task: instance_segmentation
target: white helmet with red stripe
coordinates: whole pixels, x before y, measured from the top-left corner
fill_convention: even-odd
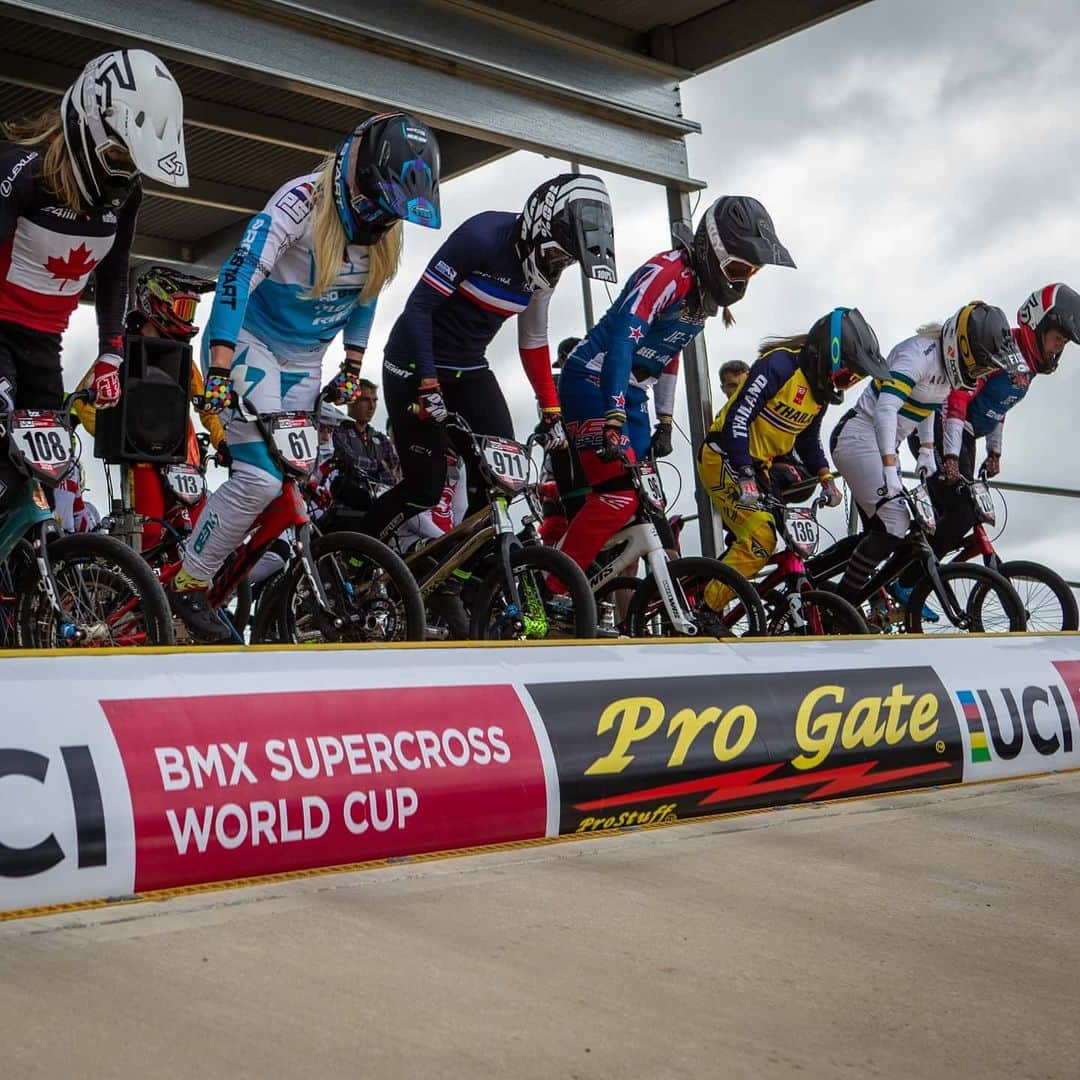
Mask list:
[[[1060,358],[1060,351],[1048,354],[1044,345],[1044,333],[1049,330],[1057,330],[1069,341],[1080,344],[1080,294],[1061,282],[1047,285],[1031,294],[1018,311],[1020,343],[1027,359],[1037,373],[1046,374],[1055,372]]]
[[[143,49],[120,49],[92,59],[65,94],[60,108],[65,140],[78,189],[92,207],[121,206],[128,198],[139,174],[171,187],[188,187],[188,175],[183,133],[183,102],[180,88],[160,58]]]

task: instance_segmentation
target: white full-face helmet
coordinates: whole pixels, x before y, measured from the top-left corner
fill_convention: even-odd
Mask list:
[[[181,90],[162,60],[143,49],[123,49],[106,53],[90,61],[63,97],[61,108],[64,135],[78,189],[92,207],[121,206],[129,196],[140,174],[171,187],[187,187],[189,182],[183,135],[183,102]]]

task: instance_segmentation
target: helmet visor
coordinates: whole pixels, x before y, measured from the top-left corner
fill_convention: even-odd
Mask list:
[[[580,200],[576,208],[576,219],[582,270],[588,277],[608,281],[616,281],[613,227],[610,206],[597,201]]]

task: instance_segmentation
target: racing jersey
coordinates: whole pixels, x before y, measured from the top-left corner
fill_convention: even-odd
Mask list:
[[[655,409],[658,415],[672,415],[681,350],[703,330],[704,318],[690,313],[687,302],[694,286],[694,276],[681,250],[670,250],[652,257],[632,274],[614,304],[572,352],[566,368],[582,365],[598,377],[606,415],[625,413],[628,387],[653,388]]]
[[[733,467],[740,468],[756,464],[771,465],[774,458],[789,454],[796,448],[804,464],[816,475],[829,468],[819,436],[826,407],[817,402],[799,362],[799,352],[777,347],[762,355],[753,365],[738,392],[723,407],[711,426],[707,442],[726,457]]]
[[[491,210],[476,215],[459,226],[433,256],[391,331],[383,359],[401,371],[401,378],[415,372],[421,379],[452,376],[457,372],[487,369],[486,349],[507,318],[518,316],[518,342],[523,366],[542,408],[557,408],[558,404],[551,372],[547,328],[551,290],[531,290],[526,282],[517,246],[519,214]]]
[[[0,320],[49,334],[63,334],[91,274],[95,271],[95,302],[99,332],[99,352],[121,353],[127,292],[128,260],[141,193],[138,185],[121,209],[95,209],[82,214],[59,205],[55,195],[46,188],[41,174],[42,160],[37,150],[11,145],[0,152]]]
[[[946,402],[944,425],[944,455],[959,455],[965,430],[976,438],[986,436],[988,452],[1001,454],[1005,414],[1023,399],[1036,373],[1031,354],[1038,347],[1029,327],[1013,328],[1014,338],[1028,362],[1027,378],[1014,383],[1004,372],[997,372],[981,379],[973,392],[960,389],[952,390]]]
[[[858,399],[853,412],[872,423],[880,455],[895,454],[901,441],[918,428],[920,444],[934,445],[934,419],[949,394],[950,388],[942,359],[940,339],[917,335],[900,342],[888,355],[889,378],[885,380],[873,380]]]
[[[274,355],[322,352],[342,329],[346,347],[366,348],[377,300],[359,301],[369,270],[368,248],[361,245],[348,244],[336,278],[324,295],[314,298],[308,296],[315,274],[312,231],[314,219],[317,173],[286,182],[271,198],[265,209],[251,219],[239,245],[220,271],[209,323],[203,336],[203,366],[208,368],[210,347],[216,345],[235,347],[241,328],[265,344]]]

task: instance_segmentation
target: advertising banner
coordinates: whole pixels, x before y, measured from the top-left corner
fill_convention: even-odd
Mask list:
[[[959,782],[963,773],[963,751],[957,718],[946,691],[931,667],[885,667],[858,669],[535,684],[526,687],[549,733],[560,779],[562,833],[584,833],[786,803]]]
[[[539,837],[545,834],[547,803],[544,773],[532,728],[513,687],[495,685],[242,694],[101,701],[127,775],[135,821],[136,891]]]

